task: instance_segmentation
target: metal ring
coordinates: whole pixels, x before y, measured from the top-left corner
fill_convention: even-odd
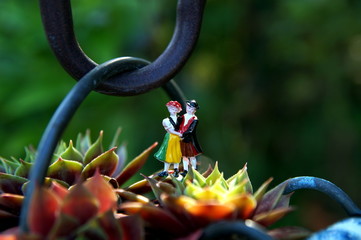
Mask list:
[[[161,86],[175,76],[185,64],[192,52],[199,36],[204,7],[206,0],[178,0],[177,17],[175,30],[171,41],[165,51],[153,62],[149,65],[124,74],[114,76],[106,81],[102,82],[95,90],[108,95],[124,96],[137,95]],[[74,34],[70,0],[40,0],[40,5],[43,23],[48,40],[51,47],[57,58],[63,67],[71,76],[77,80],[81,78],[92,69],[98,65],[83,52],[78,43]]]

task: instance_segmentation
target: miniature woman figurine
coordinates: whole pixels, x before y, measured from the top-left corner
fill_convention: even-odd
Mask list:
[[[182,157],[182,154],[180,148],[180,137],[183,135],[177,131],[177,124],[178,118],[177,114],[182,110],[181,104],[176,101],[169,101],[166,106],[170,114],[170,117],[163,119],[162,124],[164,128],[167,132],[166,133],[162,144],[159,149],[154,155],[155,158],[163,162],[164,162],[164,170],[157,175],[163,177],[168,176],[168,171],[170,164],[174,164],[174,176],[178,177],[179,172],[178,168]]]
[[[180,120],[179,127],[179,132],[182,133],[181,143],[180,143],[183,160],[183,165],[184,171],[182,174],[184,177],[187,173],[189,163],[195,169],[197,168],[197,164],[196,157],[203,152],[199,144],[197,139],[196,132],[198,121],[198,119],[195,113],[199,107],[198,103],[194,100],[190,100],[186,102],[186,113],[180,117],[179,122]]]

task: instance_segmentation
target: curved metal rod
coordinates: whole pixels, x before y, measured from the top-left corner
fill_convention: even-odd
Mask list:
[[[315,177],[304,176],[300,177],[293,178],[286,180],[287,184],[283,194],[288,194],[294,191],[302,189],[311,189],[319,191],[324,193],[339,203],[345,210],[349,216],[361,216],[361,210],[351,199],[344,191],[334,184],[324,179],[319,178]]]
[[[151,64],[142,68],[123,74],[115,76],[103,82],[95,89],[99,92],[110,95],[125,96],[135,95],[143,93],[160,86],[175,76],[178,71],[182,68],[191,54],[197,41],[199,35],[204,7],[206,0],[178,0],[177,17],[175,30],[171,41],[165,51]],[[48,40],[51,47],[62,66],[71,76],[78,80],[97,65],[83,52],[78,43],[74,34],[70,0],[40,0],[40,5],[43,23]]]
[[[100,82],[117,74],[140,68],[148,64],[148,61],[136,58],[124,57],[122,58],[114,59],[97,66],[82,78],[72,89],[67,95],[57,109],[50,121],[42,137],[38,147],[38,151],[34,165],[31,170],[29,177],[30,182],[26,189],[25,197],[21,212],[20,221],[20,227],[22,231],[27,231],[27,215],[29,208],[31,197],[36,187],[37,186],[42,184],[46,175],[52,156],[60,138],[65,128],[76,111],[85,98]]]
[[[246,237],[246,239],[255,240],[272,240],[273,238],[265,233],[258,230],[254,228],[246,226],[243,222],[217,222],[205,228],[203,233],[199,240],[207,240],[226,239],[226,237],[230,237],[230,236],[235,234],[241,236]]]

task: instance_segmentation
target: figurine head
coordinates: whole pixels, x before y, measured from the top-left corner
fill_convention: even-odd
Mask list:
[[[177,101],[170,101],[166,104],[166,108],[167,107],[169,112],[172,113],[179,113],[182,109],[182,108],[181,104]]]
[[[197,102],[195,101],[197,100],[187,100],[186,103],[186,109],[187,113],[192,114],[194,114],[199,108],[199,106]]]

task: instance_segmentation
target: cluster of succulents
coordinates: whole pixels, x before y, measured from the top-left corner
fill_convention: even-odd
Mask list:
[[[176,239],[197,239],[202,233],[203,228],[220,221],[241,221],[276,238],[293,238],[304,237],[308,232],[300,228],[281,228],[269,230],[269,226],[293,210],[289,205],[290,195],[282,195],[287,182],[270,190],[266,191],[272,179],[267,180],[258,190],[254,192],[245,166],[231,177],[226,180],[216,164],[203,173],[191,169],[185,177],[174,178],[171,174],[166,178],[160,178],[155,174],[145,175],[143,180],[124,186],[126,181],[139,171],[156,145],[154,144],[124,167],[124,149],[116,151],[117,134],[108,150],[104,152],[102,141],[103,135],[102,131],[97,140],[92,144],[89,133],[79,136],[74,147],[72,140],[67,146],[63,141],[59,144],[46,178],[45,184],[36,188],[32,198],[28,215],[29,233],[20,233],[17,222],[24,197],[23,193],[28,181],[27,178],[36,154],[34,150],[27,149],[27,156],[22,160],[1,158],[0,187],[0,220],[7,222],[15,227],[3,232],[0,236],[26,237],[32,239]],[[12,226],[3,226],[3,230]]]
[[[105,180],[111,184],[115,189],[121,186],[137,172],[144,164],[150,153],[156,145],[155,143],[138,156],[128,163],[125,167],[126,152],[124,144],[117,149],[118,139],[120,130],[118,129],[108,150],[103,151],[103,132],[101,131],[96,141],[92,143],[89,130],[84,135],[79,133],[76,143],[76,147],[71,140],[68,145],[65,142],[61,141],[55,153],[51,164],[48,169],[47,175],[44,182],[45,187],[51,187],[54,182],[68,189],[78,182],[83,181],[93,176],[97,169]],[[14,225],[17,225],[24,196],[25,189],[28,183],[28,176],[36,156],[36,151],[30,147],[26,149],[26,157],[23,159],[7,159],[0,157],[0,221],[7,224],[2,224],[0,230],[3,230]]]

